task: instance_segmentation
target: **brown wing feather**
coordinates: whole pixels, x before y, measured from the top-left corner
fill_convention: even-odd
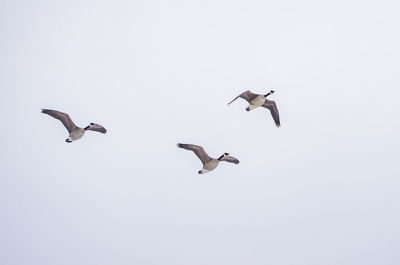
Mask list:
[[[90,125],[85,128],[87,130],[96,131],[104,134],[107,133],[107,130],[102,126],[98,124],[94,123],[90,123]]]
[[[222,161],[231,162],[229,163],[239,164],[239,160],[234,157],[230,156],[225,156],[227,157],[224,157],[220,160]]]
[[[197,145],[189,144],[182,144],[180,143],[176,145],[180,148],[182,148],[188,150],[193,151],[202,162],[204,164],[211,160],[211,159],[205,151],[203,147]]]
[[[280,123],[279,112],[277,106],[275,102],[270,100],[266,100],[264,104],[262,106],[270,110],[272,116],[274,120],[277,127],[280,127]]]
[[[253,99],[257,97],[258,95],[253,93],[248,90],[249,91],[246,91],[241,94],[227,104],[229,105],[238,98],[239,98],[239,97],[244,99],[248,102],[250,103]]]
[[[44,113],[49,115],[61,121],[62,123],[68,131],[69,132],[70,132],[76,128],[78,127],[73,123],[73,122],[68,114],[59,111],[47,109],[42,109],[42,113]]]

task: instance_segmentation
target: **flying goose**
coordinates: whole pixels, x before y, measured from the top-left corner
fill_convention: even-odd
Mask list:
[[[46,109],[42,109],[42,113],[44,113],[49,115],[61,121],[64,126],[65,126],[69,133],[69,137],[66,140],[66,142],[70,143],[79,139],[82,138],[86,131],[86,130],[90,130],[100,132],[104,134],[108,131],[102,126],[98,124],[92,123],[86,127],[85,128],[81,128],[75,125],[68,114],[59,111]]]
[[[275,101],[269,100],[266,97],[276,92],[272,90],[266,94],[265,95],[255,94],[247,90],[238,96],[230,102],[227,104],[229,105],[234,101],[240,97],[241,98],[245,99],[250,105],[245,109],[248,111],[252,110],[260,106],[264,107],[270,110],[272,116],[274,120],[277,127],[280,127],[280,123],[279,114]]]
[[[203,168],[197,172],[200,174],[203,174],[213,170],[217,167],[220,161],[224,161],[236,164],[240,163],[239,162],[239,160],[231,156],[229,156],[229,153],[225,153],[222,155],[217,159],[209,157],[208,155],[203,148],[203,147],[197,145],[189,144],[184,144],[178,143],[177,146],[184,149],[193,151],[201,161],[203,164]]]

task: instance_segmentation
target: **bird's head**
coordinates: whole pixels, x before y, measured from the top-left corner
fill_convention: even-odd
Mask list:
[[[266,97],[276,92],[274,90],[270,90],[270,92],[269,92],[265,95],[264,96]]]
[[[218,159],[219,160],[223,159],[225,157],[229,156],[229,153],[225,153],[221,155]]]
[[[83,129],[86,130],[92,127],[93,124],[94,126],[94,123],[89,123],[91,124],[87,126]]]

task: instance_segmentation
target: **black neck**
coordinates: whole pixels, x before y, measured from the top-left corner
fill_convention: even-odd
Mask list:
[[[275,92],[272,90],[266,94],[265,97],[266,97],[272,94],[273,93]]]
[[[221,155],[218,159],[220,161],[224,156],[225,155]]]

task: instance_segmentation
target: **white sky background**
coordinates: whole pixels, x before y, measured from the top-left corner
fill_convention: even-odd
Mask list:
[[[0,160],[0,264],[15,265],[126,265],[130,264],[213,265],[309,265],[400,264],[399,150],[399,72],[400,48],[398,1],[224,1],[0,1],[0,89],[1,149]],[[70,144],[65,143],[68,134],[60,122],[39,112],[42,107],[68,112],[77,125],[86,126],[90,122],[100,123],[108,129],[108,135],[90,132],[81,140]],[[277,92],[270,98],[277,101],[282,127],[277,129],[266,109],[245,112],[246,101],[238,100],[228,107],[226,103],[247,89],[260,94],[273,89]],[[194,154],[176,147],[177,142],[201,144],[214,158],[227,151],[242,161],[239,165],[224,163],[207,175],[198,175],[201,164]]]

